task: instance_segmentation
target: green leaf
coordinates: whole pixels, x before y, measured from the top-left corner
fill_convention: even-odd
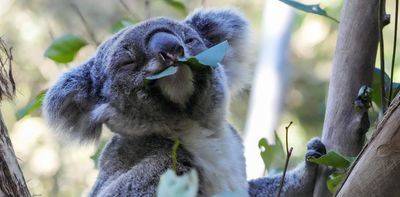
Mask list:
[[[328,189],[331,193],[335,193],[338,187],[345,177],[345,173],[334,173],[329,176],[326,184]]]
[[[331,166],[337,168],[347,168],[350,166],[351,162],[351,161],[349,158],[342,155],[334,151],[329,151],[328,153],[318,158],[307,158],[308,161],[318,164],[323,165]]]
[[[181,63],[187,64],[188,65],[192,68],[196,69],[201,68],[208,66],[212,68],[216,68],[222,60],[229,46],[228,42],[224,41],[208,49],[207,49],[200,53],[195,56],[183,57],[179,57],[178,61]],[[171,66],[159,73],[146,77],[146,80],[153,80],[158,79],[175,74],[177,71],[177,67],[173,66]]]
[[[94,161],[96,168],[98,165],[99,158],[102,152],[102,151],[106,145],[107,144],[107,140],[103,139],[101,139],[99,143],[98,142],[97,147],[95,153],[91,156],[89,157]]]
[[[320,7],[320,4],[316,4],[308,5],[292,0],[279,0],[282,2],[292,7],[302,11],[319,15],[324,16],[338,23],[340,22],[336,19],[328,15],[327,12]]]
[[[198,67],[201,66],[210,66],[211,68],[215,68],[219,66],[219,64],[223,59],[228,48],[229,48],[229,44],[226,40],[210,48],[205,50],[202,52],[194,56],[190,57],[182,57],[178,60],[181,62],[189,65],[190,66]]]
[[[173,66],[171,66],[164,70],[159,73],[152,75],[148,77],[145,78],[148,80],[153,80],[162,78],[168,76],[175,74],[177,71],[177,67]]]
[[[382,97],[381,92],[381,71],[379,68],[375,68],[374,71],[373,75],[372,90],[373,88],[372,95],[372,101],[379,107],[381,107],[381,103]],[[387,99],[389,96],[390,85],[391,81],[389,76],[386,72],[384,75],[384,86]],[[400,83],[393,82],[392,86],[393,90],[393,97],[399,93],[400,89]]]
[[[40,92],[35,98],[22,108],[20,109],[16,112],[16,116],[17,120],[19,120],[37,110],[41,108],[43,100],[45,96],[47,90],[43,90],[45,91]]]
[[[269,174],[271,174],[278,171],[283,165],[284,161],[284,155],[285,155],[283,147],[281,142],[279,138],[275,135],[276,140],[276,144],[274,145],[269,145],[266,139],[264,138],[260,139],[258,145],[261,151],[260,154],[263,160],[265,167]]]
[[[46,49],[44,56],[49,58],[58,63],[67,63],[71,62],[79,51],[83,46],[87,45],[87,42],[81,38],[77,36],[69,34],[67,34],[63,36],[54,40],[50,46]]]
[[[177,176],[174,170],[168,169],[166,172],[161,175],[159,184],[157,188],[157,197],[193,197],[197,196],[198,189],[199,183],[198,176],[196,170],[192,169],[190,172],[185,174],[181,176]]]
[[[229,43],[226,41],[224,41],[200,53],[195,56],[198,61],[202,64],[211,66],[213,68],[218,67],[220,62],[222,61],[228,48],[229,48]]]
[[[111,29],[112,33],[115,33],[122,29],[123,29],[129,26],[134,25],[137,21],[132,19],[126,18],[127,19],[123,19],[119,20],[113,24]]]
[[[165,3],[172,7],[176,10],[183,16],[189,15],[188,14],[188,12],[186,7],[182,2],[175,0],[164,0]]]
[[[372,95],[372,100],[377,106],[381,107],[382,96],[381,92],[381,71],[379,68],[375,68],[374,71],[373,75],[372,90],[373,88]],[[385,72],[384,77],[384,85],[385,91],[387,94],[388,95],[390,84],[390,78]]]

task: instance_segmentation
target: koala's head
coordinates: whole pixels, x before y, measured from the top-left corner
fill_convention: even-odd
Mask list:
[[[95,56],[82,65],[73,69],[62,76],[58,82],[48,91],[44,103],[44,114],[51,126],[77,137],[82,140],[99,138],[103,122],[114,132],[128,136],[142,135],[155,133],[168,135],[186,129],[193,121],[205,127],[217,127],[224,118],[230,88],[233,92],[241,88],[245,79],[241,76],[244,72],[245,47],[248,41],[247,34],[247,23],[237,12],[230,10],[200,10],[195,12],[183,21],[177,21],[165,18],[155,18],[127,28],[119,32],[101,45]],[[229,42],[230,46],[219,68],[192,69],[187,65],[178,62],[178,56],[193,56],[225,40]],[[171,66],[177,66],[177,72],[173,75],[148,82],[144,79],[161,71]]]

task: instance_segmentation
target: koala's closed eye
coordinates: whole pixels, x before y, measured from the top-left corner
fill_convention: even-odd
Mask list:
[[[187,38],[186,40],[185,38],[185,42],[184,40],[185,44],[190,44],[188,45],[193,44],[194,44],[199,41],[197,40],[199,39],[193,38]]]
[[[122,48],[124,49],[117,53],[116,53],[113,59],[115,59],[114,67],[115,66],[119,67],[128,66],[134,66],[138,63],[135,54],[128,49],[126,48]]]

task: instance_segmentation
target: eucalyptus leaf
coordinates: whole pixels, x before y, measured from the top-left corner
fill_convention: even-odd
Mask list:
[[[279,171],[279,170],[284,163],[285,154],[284,151],[283,146],[279,138],[275,135],[276,141],[275,145],[269,145],[266,139],[264,138],[260,139],[258,145],[261,151],[260,154],[263,160],[266,169],[270,175]]]
[[[337,168],[347,168],[350,166],[351,162],[351,161],[349,158],[342,155],[334,151],[329,151],[328,153],[318,158],[307,158],[308,161],[318,164],[322,165],[331,166]]]
[[[68,63],[72,61],[81,48],[88,44],[87,43],[84,39],[83,39],[77,36],[70,34],[66,34],[57,39],[52,42],[50,46],[45,50],[44,56],[49,58],[58,63]]]
[[[201,64],[210,66],[213,68],[218,67],[220,62],[222,61],[228,48],[229,48],[229,43],[226,41],[224,41],[220,43],[196,55],[195,57]]]
[[[327,182],[326,182],[328,190],[332,193],[335,193],[338,187],[345,177],[345,173],[334,173],[332,174],[328,177],[328,178]]]
[[[182,2],[175,0],[164,0],[165,3],[172,7],[176,10],[183,16],[189,15],[188,14],[188,12],[186,7]]]
[[[148,80],[153,80],[158,79],[172,75],[176,73],[177,71],[177,67],[173,66],[172,66],[170,67],[169,67],[161,72],[154,75],[152,75],[148,77],[145,78]]]
[[[197,196],[198,189],[199,183],[198,176],[196,170],[192,169],[189,173],[184,174],[180,176],[176,175],[175,171],[168,169],[166,172],[161,175],[159,184],[157,188],[157,197],[193,197]]]
[[[229,47],[228,41],[224,41],[194,56],[184,57],[179,57],[178,61],[185,64],[189,65],[191,68],[195,69],[199,69],[204,68],[208,66],[212,68],[217,68],[215,67],[219,66],[219,62],[224,58],[226,52]],[[154,80],[158,79],[175,74],[177,71],[177,67],[173,66],[171,66],[159,73],[146,77],[146,80]]]
[[[229,44],[226,40],[214,46],[209,48],[198,54],[194,56],[186,57],[182,57],[178,60],[182,63],[188,64],[189,66],[193,66],[197,67],[202,66],[210,66],[211,68],[215,68],[219,66],[219,64],[223,59],[228,48],[229,48]]]
[[[319,15],[324,16],[338,23],[340,22],[336,19],[328,15],[326,11],[320,7],[320,4],[314,4],[308,5],[301,3],[297,1],[291,0],[279,0],[282,2],[292,7],[302,11]]]
[[[374,71],[373,75],[372,90],[373,88],[372,95],[372,100],[377,106],[381,107],[382,96],[381,92],[381,71],[379,68],[375,68]],[[390,78],[385,72],[384,77],[384,85],[385,91],[387,94],[388,96],[390,84]]]
[[[102,152],[102,151],[106,145],[107,144],[107,140],[103,139],[101,139],[99,143],[98,142],[97,147],[95,152],[91,157],[90,155],[90,159],[92,159],[95,164],[96,168],[98,165],[99,159]]]
[[[40,92],[35,98],[26,105],[20,109],[16,112],[16,116],[17,120],[19,120],[37,110],[38,108],[39,110],[42,106],[43,100],[45,96],[47,90],[43,90],[45,91]]]

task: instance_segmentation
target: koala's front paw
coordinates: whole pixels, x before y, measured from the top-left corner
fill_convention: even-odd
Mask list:
[[[308,162],[307,159],[312,157],[317,158],[321,157],[321,156],[326,154],[326,150],[325,146],[321,141],[319,138],[315,137],[316,138],[312,138],[307,144],[307,151],[305,155],[306,162],[307,164],[311,164],[311,162]]]

